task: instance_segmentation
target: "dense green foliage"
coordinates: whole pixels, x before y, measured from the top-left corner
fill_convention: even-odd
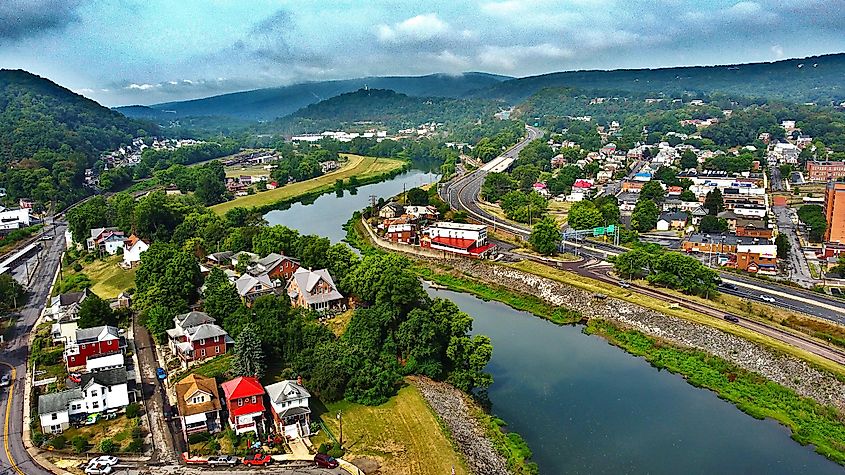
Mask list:
[[[682,375],[689,383],[715,391],[720,397],[733,403],[741,410],[758,419],[772,418],[789,427],[792,432],[792,438],[803,445],[812,444],[817,452],[838,463],[845,465],[845,450],[841,442],[845,437],[845,424],[835,408],[821,405],[809,398],[800,396],[792,390],[773,382],[722,359],[694,349],[683,349],[668,345],[634,330],[623,330],[605,321],[592,319],[585,331],[600,335],[634,355],[642,356],[657,368],[663,368]]]
[[[636,204],[631,216],[631,224],[632,228],[639,232],[646,232],[650,231],[656,227],[660,213],[659,209],[655,202],[649,199],[640,199]]]
[[[131,141],[133,137],[145,136],[158,130],[153,124],[130,119],[42,78],[23,71],[1,70],[0,75],[0,187],[6,187],[10,203],[22,198],[31,198],[41,207],[47,207],[51,202],[61,209],[89,193],[83,188],[84,170],[93,166],[101,152],[114,149]]]
[[[89,291],[87,296],[80,305],[78,316],[79,316],[78,324],[79,328],[88,328],[105,325],[115,326],[117,323],[117,314],[111,309],[110,304],[102,299],[94,293]]]
[[[676,289],[692,295],[708,296],[715,293],[717,287],[718,273],[704,266],[698,259],[676,252],[667,251],[663,248],[655,244],[637,245],[631,250],[618,255],[613,258],[614,268],[617,273],[627,278],[636,279],[644,278],[654,285]]]
[[[824,239],[827,224],[823,208],[819,205],[803,205],[797,212],[800,221],[807,225],[809,229],[809,236],[811,241],[820,242]]]
[[[512,191],[501,197],[501,207],[508,218],[518,222],[533,224],[533,222],[544,217],[548,206],[547,200],[536,192]]]
[[[0,275],[0,312],[10,311],[14,309],[16,304],[19,306],[25,303],[25,299],[26,291],[12,276],[7,273]]]
[[[529,241],[533,249],[537,252],[543,255],[552,255],[556,253],[561,238],[557,223],[552,217],[545,217],[534,225]]]

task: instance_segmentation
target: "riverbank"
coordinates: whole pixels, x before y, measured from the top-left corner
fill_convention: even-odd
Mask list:
[[[577,309],[591,321],[591,330],[635,355],[644,357],[657,367],[664,367],[685,377],[692,383],[709,389],[754,417],[771,417],[791,429],[793,439],[803,444],[814,444],[817,452],[841,464],[845,464],[845,415],[845,383],[833,374],[815,367],[802,360],[707,325],[668,315],[628,302],[605,296],[599,297],[594,293],[510,267],[480,261],[452,260],[445,262],[416,258],[417,265],[428,269],[426,275],[439,274],[448,278],[431,279],[445,286],[456,283],[454,290],[465,291],[464,281],[477,282],[500,289],[492,297],[511,294],[501,302],[517,301],[524,296],[532,296],[554,307]],[[623,337],[640,333],[646,340]],[[544,312],[534,313],[548,319]]]
[[[372,157],[348,154],[341,154],[349,160],[339,169],[315,178],[286,185],[275,189],[241,197],[210,207],[216,214],[225,214],[228,210],[238,207],[243,207],[265,212],[285,206],[295,202],[313,200],[323,194],[335,191],[335,183],[339,180],[344,181],[344,188],[356,187],[378,182],[396,175],[409,168],[411,164],[402,160]]]

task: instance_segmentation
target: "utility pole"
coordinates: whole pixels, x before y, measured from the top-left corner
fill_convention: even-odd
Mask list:
[[[343,445],[343,434],[342,429],[343,431],[342,420],[342,411],[338,411],[337,414],[337,418],[339,422],[339,443],[342,449]]]

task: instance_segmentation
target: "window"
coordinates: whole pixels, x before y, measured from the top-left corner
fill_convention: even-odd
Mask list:
[[[243,399],[238,399],[238,406],[243,406]]]
[[[204,347],[202,350],[201,348],[201,356],[204,357],[206,356],[206,351]]]
[[[57,420],[58,418],[58,413],[52,413],[51,416],[52,420]]]
[[[96,401],[92,403],[92,408],[95,409],[99,408],[99,402],[96,402]]]
[[[93,397],[97,396],[98,394],[97,390],[92,390],[90,395]]]
[[[205,345],[205,339],[201,339],[199,343],[201,346],[204,345]]]
[[[256,403],[256,396],[252,396],[251,401],[252,403]]]
[[[220,352],[220,347],[218,346],[215,347],[215,351],[218,355]]]

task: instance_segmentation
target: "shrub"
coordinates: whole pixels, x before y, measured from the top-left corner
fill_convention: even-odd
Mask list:
[[[143,428],[139,426],[137,426],[132,428],[131,433],[131,438],[134,439],[138,439],[143,438],[145,432]]]
[[[335,458],[341,458],[346,453],[340,445],[336,443],[328,452],[327,455],[328,455]]]
[[[105,438],[100,443],[100,448],[101,452],[108,454],[112,453],[118,448],[114,442],[109,438]]]
[[[208,449],[211,453],[219,453],[219,452],[221,448],[219,441],[216,439],[211,439],[207,445]]]
[[[33,444],[37,447],[39,447],[44,443],[47,438],[43,433],[39,432],[33,432],[32,435],[32,440]]]
[[[139,453],[143,451],[143,438],[133,438],[124,450],[126,452]]]
[[[65,448],[67,442],[65,435],[58,435],[50,440],[49,445],[55,449],[60,450]]]
[[[317,451],[318,453],[323,454],[328,454],[329,450],[331,450],[332,446],[331,444],[327,443],[322,443],[319,447]]]
[[[211,437],[210,433],[204,432],[198,432],[200,433],[191,434],[188,439],[189,444],[195,444],[204,442],[208,441]]]
[[[139,416],[140,410],[140,405],[137,403],[130,403],[126,408],[126,416],[131,419],[137,418]]]
[[[75,262],[72,267],[75,272],[81,272],[83,268],[83,267],[80,263],[76,262]]]
[[[72,438],[71,443],[73,447],[75,453],[80,454],[86,451],[88,444],[88,439],[84,436],[78,435]]]

